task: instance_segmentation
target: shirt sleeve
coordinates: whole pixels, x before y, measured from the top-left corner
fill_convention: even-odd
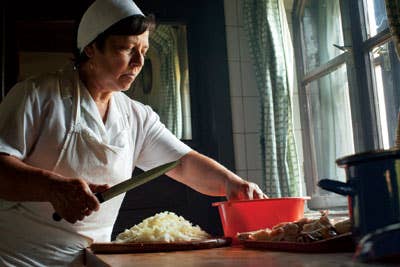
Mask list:
[[[180,140],[171,132],[170,132],[160,120],[158,115],[148,106],[144,106],[144,123],[143,127],[145,135],[145,139],[140,153],[136,163],[136,166],[146,171],[147,170],[169,162],[177,160],[192,150],[192,149]]]
[[[0,153],[8,154],[21,159],[25,158],[34,144],[35,137],[40,126],[35,122],[39,112],[38,106],[33,88],[33,82],[25,81],[16,84],[9,92],[0,105]]]

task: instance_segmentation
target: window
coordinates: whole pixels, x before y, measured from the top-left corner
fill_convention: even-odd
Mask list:
[[[387,149],[393,147],[395,143],[400,90],[399,75],[400,65],[388,27],[384,0],[353,1],[339,0],[298,0],[294,4],[293,28],[299,84],[299,96],[303,134],[304,175],[307,192],[312,198],[308,205],[312,209],[328,208],[333,209],[347,206],[347,198],[318,188],[316,183],[323,178],[336,179],[342,181],[346,180],[344,170],[336,165],[336,159],[356,153],[379,149]]]
[[[369,57],[372,63],[372,69],[373,85],[376,92],[376,108],[378,112],[378,120],[380,125],[382,140],[381,148],[388,149],[394,146],[395,142],[397,125],[398,121],[397,116],[398,116],[400,91],[399,88],[400,83],[399,78],[400,64],[395,51],[393,42],[389,41],[381,45],[373,47],[369,52]]]

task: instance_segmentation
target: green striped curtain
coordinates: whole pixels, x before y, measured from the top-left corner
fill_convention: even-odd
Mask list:
[[[247,34],[253,66],[256,74],[258,91],[260,96],[261,120],[260,140],[263,177],[263,189],[270,197],[299,196],[300,192],[299,173],[299,168],[293,130],[291,101],[292,73],[288,70],[294,66],[287,65],[293,60],[292,50],[286,49],[289,41],[286,18],[283,3],[278,0],[242,0],[244,30]]]
[[[162,122],[166,125],[168,129],[175,134],[178,138],[182,138],[182,119],[181,106],[182,104],[179,84],[180,78],[178,53],[176,35],[172,27],[160,24],[157,28],[150,36],[150,46],[156,50],[160,59],[161,66],[160,69],[160,81],[161,79],[160,97],[163,101],[159,108],[158,113]]]

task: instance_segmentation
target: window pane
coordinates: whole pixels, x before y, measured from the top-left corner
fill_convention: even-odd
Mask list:
[[[394,146],[397,123],[397,117],[399,109],[399,99],[400,95],[399,91],[400,81],[400,63],[395,50],[393,42],[391,41],[375,48],[370,53],[370,57],[372,62],[374,78],[374,87],[376,100],[375,102],[377,106],[376,109],[378,112],[377,116],[379,120],[383,144],[383,148],[387,149]]]
[[[306,73],[307,72],[327,62],[344,52],[338,47],[343,47],[343,38],[341,17],[339,0],[307,0],[305,6],[301,22],[302,24],[302,37],[304,42],[303,51],[303,55]]]
[[[368,1],[364,1],[365,5],[364,7],[365,11],[365,17],[367,32],[367,38],[370,38],[374,36],[388,27],[387,16],[385,6],[385,1],[383,0],[366,0]]]
[[[345,176],[344,169],[337,167],[335,160],[340,157],[352,154],[354,153],[353,133],[352,126],[349,96],[349,91],[347,79],[346,66],[343,65],[335,71],[319,79],[312,82],[306,87],[307,93],[311,137],[313,158],[316,159],[316,169],[318,179],[327,178],[345,181]],[[315,189],[316,194],[332,194],[327,191],[323,190]]]

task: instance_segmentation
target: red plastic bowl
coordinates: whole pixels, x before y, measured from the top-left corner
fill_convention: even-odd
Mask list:
[[[275,198],[251,200],[243,200],[219,202],[211,204],[218,207],[225,237],[231,237],[234,243],[237,243],[236,235],[240,232],[245,232],[268,228],[271,228],[277,224],[284,222],[292,222],[300,219],[304,217],[304,208],[305,200],[310,199],[310,197],[287,197],[283,198]]]

